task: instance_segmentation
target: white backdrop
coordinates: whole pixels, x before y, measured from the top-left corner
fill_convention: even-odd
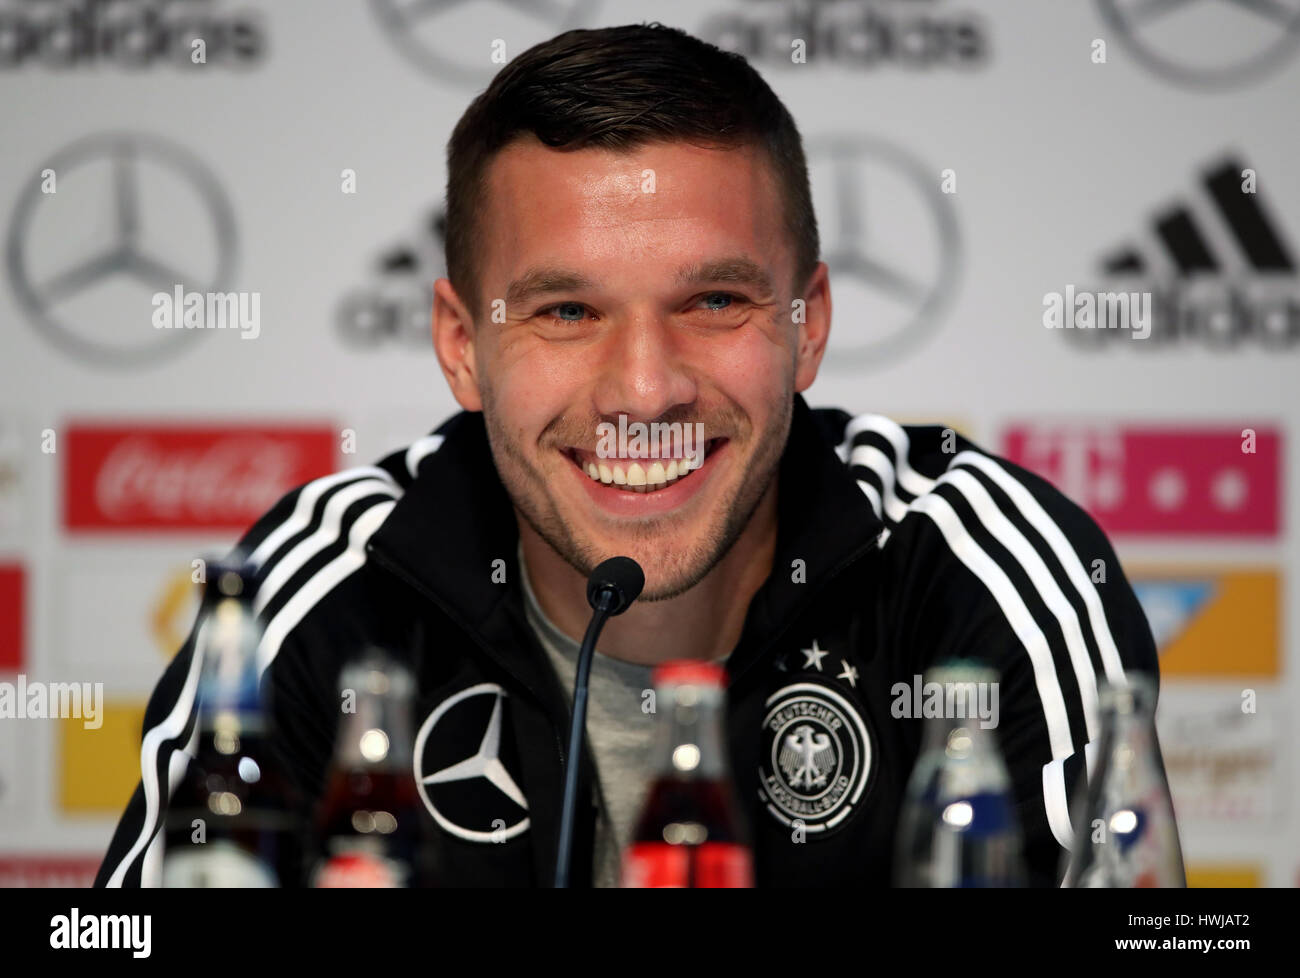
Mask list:
[[[1300,625],[1282,609],[1298,607],[1294,439],[1300,432],[1300,322],[1280,318],[1272,338],[1137,340],[1113,330],[1097,350],[1041,323],[1046,292],[1121,287],[1104,265],[1131,248],[1151,275],[1187,293],[1193,268],[1210,291],[1227,281],[1281,292],[1300,321],[1296,270],[1267,247],[1295,261],[1300,222],[1294,107],[1300,76],[1297,27],[1220,0],[1189,0],[1155,16],[1121,0],[975,0],[676,2],[460,3],[416,15],[397,0],[52,4],[0,0],[0,210],[6,240],[0,294],[0,678],[103,682],[113,710],[94,737],[68,723],[0,720],[0,882],[40,881],[96,863],[132,785],[141,707],[193,611],[185,579],[190,557],[233,540],[241,511],[167,506],[148,485],[148,466],[199,479],[184,453],[206,445],[208,472],[255,493],[292,472],[219,471],[220,446],[250,436],[242,427],[312,429],[257,435],[294,442],[306,473],[328,434],[339,464],[361,464],[429,429],[455,409],[429,348],[427,287],[443,268],[436,222],[444,186],[444,143],[467,102],[491,78],[494,41],[512,56],[563,28],[659,19],[745,51],[790,107],[807,141],[835,304],[832,355],[809,401],[957,425],[992,450],[1009,450],[1009,430],[1029,429],[1027,460],[1104,510],[1126,568],[1149,582],[1143,594],[1170,650],[1160,720],[1193,880],[1295,886],[1300,872],[1293,718]],[[149,295],[180,280],[260,294],[262,331],[254,342],[230,332],[152,329]],[[1213,201],[1202,175],[1218,166],[1256,178],[1243,218]],[[154,440],[133,443],[139,473],[106,502],[96,479],[138,431]],[[126,240],[155,263],[93,264]],[[207,41],[207,64],[191,65],[188,23]],[[1248,427],[1268,446],[1249,456],[1235,448]],[[1258,713],[1241,714],[1242,690],[1258,692]],[[791,36],[806,41],[807,62],[792,63]],[[340,192],[346,168],[356,171],[356,194]],[[169,424],[182,430],[175,446],[157,433]]]

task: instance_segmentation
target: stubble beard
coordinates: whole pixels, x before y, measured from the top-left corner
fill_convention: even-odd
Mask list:
[[[647,582],[639,600],[660,601],[679,596],[699,584],[728,553],[748,526],[769,489],[773,489],[789,430],[793,399],[792,390],[784,393],[784,409],[774,414],[765,431],[757,434],[757,445],[743,474],[720,505],[725,519],[706,520],[703,538],[675,551],[681,536],[674,533],[672,515],[625,523],[626,549],[644,553],[649,550],[663,556],[647,570]],[[522,450],[510,432],[501,423],[492,395],[486,387],[482,392],[485,425],[496,468],[517,512],[561,558],[585,578],[602,561],[616,554],[601,551],[593,542],[579,539],[561,516],[546,488],[548,481]],[[739,446],[733,441],[728,447],[733,450]]]

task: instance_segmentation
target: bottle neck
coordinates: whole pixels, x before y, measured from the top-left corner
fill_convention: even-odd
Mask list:
[[[391,694],[387,695],[358,690],[354,704],[345,704],[334,755],[334,766],[339,769],[359,771],[410,771],[413,745],[411,733],[412,706],[409,698]]]
[[[1154,717],[1142,710],[1120,710],[1110,709],[1103,712],[1103,728],[1106,732],[1105,747],[1105,779],[1110,793],[1118,790],[1129,791],[1128,786],[1135,781],[1159,776],[1159,770],[1152,765],[1155,747]]]
[[[263,710],[260,695],[256,653],[260,632],[251,609],[246,602],[235,598],[222,598],[215,603],[206,617],[198,638],[203,661],[199,687],[199,727],[202,732],[215,734],[217,748],[225,754],[239,751],[238,739],[262,733],[264,728]]]
[[[1116,713],[1111,716],[1111,724],[1116,736],[1117,741],[1125,741],[1131,744],[1140,744],[1144,746],[1151,741],[1154,725],[1153,718],[1144,714]]]
[[[951,747],[955,750],[983,751],[996,748],[996,734],[993,728],[984,728],[978,718],[956,718],[932,717],[925,720],[922,746],[924,750],[947,750]]]
[[[662,685],[656,689],[656,727],[655,772],[658,777],[671,777],[679,779],[721,779],[727,777],[729,769],[724,728],[724,694],[720,687],[704,684]]]
[[[929,718],[926,722],[922,756],[948,773],[945,777],[948,790],[962,792],[1005,791],[1011,783],[1002,759],[995,730],[982,728],[978,720],[955,718]]]
[[[1141,676],[1133,676],[1127,686],[1104,689],[1101,699],[1101,718],[1107,739],[1106,748],[1108,771],[1111,777],[1135,774],[1138,764],[1153,755],[1155,742],[1155,692],[1151,683]]]

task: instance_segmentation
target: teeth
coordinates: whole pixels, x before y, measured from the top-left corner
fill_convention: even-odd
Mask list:
[[[643,468],[640,460],[626,459],[627,465],[612,462],[600,461],[587,463],[585,470],[589,477],[604,484],[625,487],[627,491],[652,492],[664,487],[700,468],[704,459],[701,451],[698,455],[669,459],[666,465],[657,460],[648,463],[648,468]]]

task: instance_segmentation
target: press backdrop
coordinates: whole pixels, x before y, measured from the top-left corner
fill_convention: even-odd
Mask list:
[[[0,883],[87,879],[136,780],[142,705],[195,613],[190,559],[225,547],[282,489],[336,466],[364,463],[428,430],[454,410],[429,345],[429,286],[440,273],[444,142],[464,107],[506,59],[564,28],[660,19],[748,55],[791,108],[808,145],[835,305],[832,347],[810,402],[951,425],[1049,476],[1103,521],[1140,593],[1163,650],[1160,728],[1192,882],[1295,886],[1300,869],[1293,704],[1298,696],[1297,523],[1295,439],[1300,436],[1300,285],[1297,281],[1300,3],[986,0],[671,2],[571,0],[429,4],[332,0],[0,3],[0,679],[104,683],[105,722],[0,719]],[[257,295],[260,332],[154,328],[151,297],[176,285]],[[1047,329],[1044,304],[1069,290],[1150,292],[1156,304],[1149,329]]]

